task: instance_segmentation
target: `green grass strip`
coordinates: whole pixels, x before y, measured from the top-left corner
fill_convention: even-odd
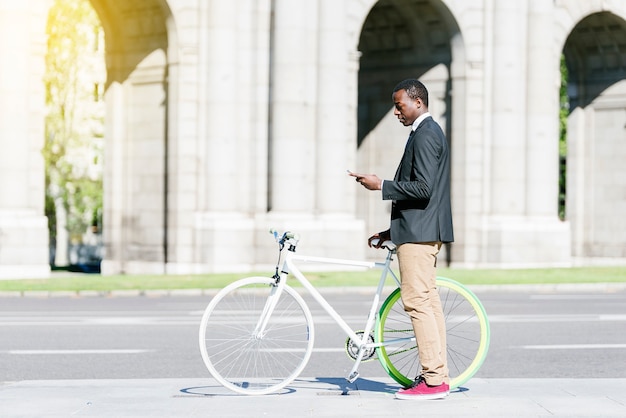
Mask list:
[[[0,291],[16,291],[20,292],[31,291],[94,291],[135,290],[207,289],[220,288],[237,279],[254,275],[269,276],[274,272],[189,275],[117,275],[105,276],[94,274],[65,274],[57,271],[49,279],[34,279],[0,280]],[[582,267],[576,268],[529,269],[457,269],[441,268],[437,270],[439,275],[451,278],[467,285],[539,284],[590,283],[607,283],[626,282],[626,267]],[[380,274],[379,270],[361,271],[321,272],[305,272],[306,277],[317,287],[353,286],[375,286]],[[292,279],[291,284],[296,286],[297,282]]]

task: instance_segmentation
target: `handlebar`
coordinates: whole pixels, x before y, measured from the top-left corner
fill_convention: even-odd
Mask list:
[[[386,249],[390,251],[395,251],[396,249],[396,245],[390,240],[385,240],[379,247],[378,244],[381,241],[378,239],[372,239],[371,244],[372,248],[381,248]]]
[[[295,252],[296,247],[299,241],[299,235],[289,231],[284,232],[281,236],[277,229],[271,228],[269,232],[274,236],[274,238],[279,245],[281,250],[284,248],[285,244],[289,244],[289,251]],[[396,250],[396,245],[390,240],[386,240],[378,247],[379,239],[374,239],[370,242],[373,248],[382,248],[392,252]]]
[[[286,244],[289,244],[288,250],[294,252],[299,241],[299,235],[288,231],[284,232],[281,236],[276,229],[272,228],[269,232],[274,236],[274,238],[279,245],[281,252]]]

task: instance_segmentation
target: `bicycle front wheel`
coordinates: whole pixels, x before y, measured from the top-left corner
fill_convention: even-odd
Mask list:
[[[207,307],[202,318],[199,333],[200,348],[205,365],[214,378],[224,386],[238,393],[252,395],[266,394],[280,390],[294,380],[302,371],[306,365],[313,349],[314,335],[313,321],[310,311],[302,297],[292,288],[286,285],[279,296],[274,279],[259,277],[251,277],[234,282],[217,293]],[[273,305],[272,301],[276,303],[272,312],[268,312],[269,307]]]
[[[446,323],[447,357],[451,389],[456,388],[468,381],[478,370],[486,358],[490,339],[490,327],[484,307],[474,293],[461,284],[448,278],[438,277],[437,284]],[[420,364],[411,321],[401,300],[400,289],[395,289],[381,306],[376,332],[376,341],[382,345],[378,348],[378,357],[383,367],[394,380],[407,388],[421,372]]]

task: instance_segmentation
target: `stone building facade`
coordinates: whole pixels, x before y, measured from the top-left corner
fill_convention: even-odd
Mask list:
[[[364,245],[368,234],[388,227],[389,206],[376,194],[361,190],[346,174],[346,169],[392,178],[407,132],[391,115],[391,90],[402,78],[419,77],[430,90],[431,112],[447,133],[451,145],[453,210],[456,240],[442,255],[453,267],[569,266],[579,263],[618,262],[626,259],[626,141],[626,2],[615,0],[486,0],[471,2],[463,0],[91,0],[105,29],[107,70],[105,134],[104,217],[105,273],[190,273],[258,269],[273,262],[276,256],[268,228],[289,229],[300,233],[303,254],[359,259],[376,255]],[[0,212],[0,277],[31,277],[48,275],[48,237],[44,212],[44,163],[40,152],[43,143],[45,26],[50,0],[0,2]],[[560,62],[563,55],[569,71],[569,99],[566,220],[558,219],[558,161]]]

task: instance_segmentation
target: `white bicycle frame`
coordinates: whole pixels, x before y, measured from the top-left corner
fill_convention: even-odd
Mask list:
[[[384,262],[368,262],[340,259],[304,256],[298,255],[288,250],[280,269],[280,275],[275,287],[267,301],[260,319],[255,329],[254,335],[258,338],[262,338],[269,320],[286,284],[288,273],[292,274],[333,319],[337,324],[358,347],[358,351],[353,368],[347,378],[348,382],[354,382],[359,376],[358,369],[367,349],[374,349],[383,345],[388,346],[399,342],[416,339],[414,338],[400,338],[386,341],[384,344],[368,342],[369,335],[374,328],[377,318],[377,313],[381,297],[388,273],[392,276],[398,286],[400,286],[400,281],[390,267],[394,252],[390,249]],[[371,305],[366,324],[361,337],[357,334],[317,290],[297,267],[294,262],[304,262],[339,265],[369,268],[382,268],[378,286]]]

